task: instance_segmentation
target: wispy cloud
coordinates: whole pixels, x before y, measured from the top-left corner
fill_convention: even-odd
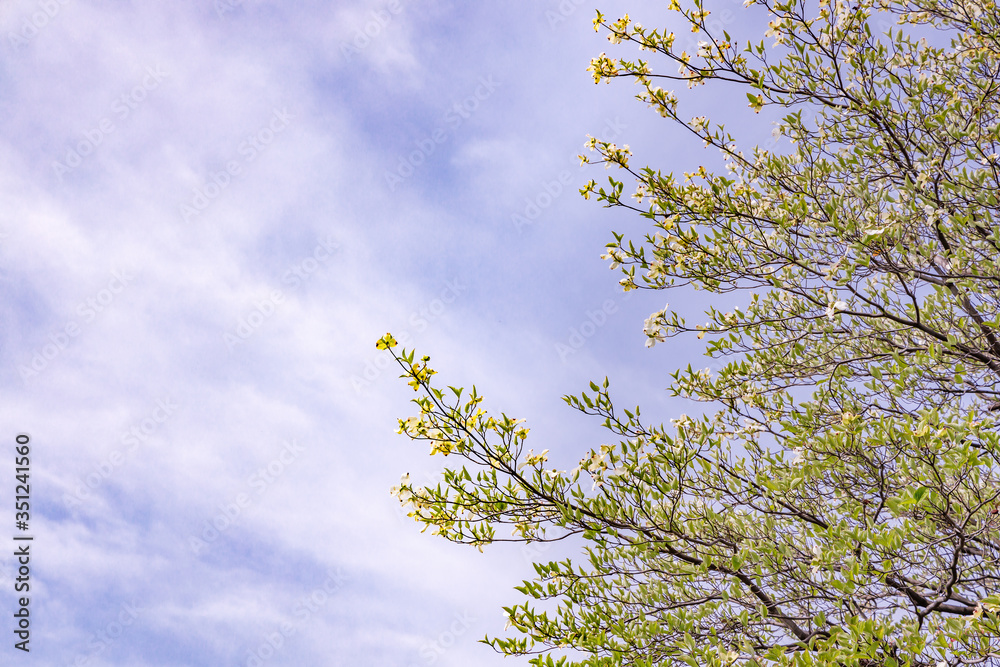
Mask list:
[[[587,425],[568,423],[559,395],[577,390],[592,372],[614,371],[636,394],[652,394],[662,378],[641,338],[642,321],[660,302],[625,301],[599,258],[611,222],[574,193],[590,174],[576,159],[588,132],[648,136],[653,123],[626,96],[593,89],[585,71],[587,57],[605,48],[594,36],[586,6],[564,15],[557,1],[526,8],[485,4],[429,6],[404,0],[279,4],[261,0],[123,4],[73,0],[20,0],[0,8],[0,113],[5,131],[0,138],[0,421],[38,442],[34,471],[38,553],[32,602],[38,614],[31,648],[40,664],[177,665],[259,664],[501,664],[474,639],[504,630],[500,606],[517,598],[511,587],[532,571],[516,547],[482,555],[432,538],[400,519],[389,489],[404,471],[433,478],[439,462],[393,432],[413,395],[373,345],[389,329],[428,355],[447,383],[481,388],[495,410],[529,418],[555,454],[593,436]],[[550,10],[567,20],[551,27]]]

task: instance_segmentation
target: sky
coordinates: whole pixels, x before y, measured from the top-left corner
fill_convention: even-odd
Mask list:
[[[604,437],[598,425],[560,400],[607,376],[621,406],[637,405],[657,424],[699,408],[668,397],[669,373],[680,366],[710,366],[697,341],[681,340],[646,349],[642,321],[669,300],[663,293],[623,292],[601,256],[613,230],[641,238],[648,220],[582,200],[578,188],[607,173],[577,160],[589,135],[631,145],[637,163],[678,172],[717,159],[632,97],[639,90],[627,82],[595,86],[586,68],[591,57],[614,48],[592,29],[593,6],[576,0],[517,2],[179,0],[167,3],[84,0],[14,0],[0,4],[0,401],[3,540],[11,540],[0,563],[4,664],[82,665],[500,665],[502,658],[476,640],[505,634],[502,606],[522,602],[513,587],[533,575],[532,561],[570,555],[565,546],[496,545],[483,553],[422,533],[388,492],[403,474],[432,481],[444,462],[396,432],[396,419],[414,414],[413,393],[374,344],[387,331],[431,357],[440,385],[477,386],[488,410],[527,419],[530,446],[570,468]],[[15,649],[16,593],[18,535],[30,535],[30,653]],[[15,449],[18,433],[30,437],[30,528],[14,527]],[[662,2],[601,2],[603,13],[673,27]],[[703,93],[689,111],[743,109],[745,102],[721,89]],[[697,316],[704,294],[669,294],[670,308]],[[728,27],[739,22],[741,3],[720,0],[719,20]]]

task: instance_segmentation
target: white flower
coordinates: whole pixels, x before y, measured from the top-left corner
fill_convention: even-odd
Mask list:
[[[645,320],[643,330],[647,336],[646,347],[651,348],[658,342],[662,342],[666,340],[666,334],[663,326],[659,324],[660,319],[665,317],[666,311],[670,307],[667,303],[662,310],[653,313]]]
[[[548,449],[543,450],[540,454],[535,454],[532,449],[529,449],[525,458],[519,466],[519,469],[525,466],[533,466],[548,461]]]
[[[826,310],[826,316],[831,319],[835,316],[836,312],[845,310],[847,308],[847,304],[841,300],[837,300],[830,303]]]
[[[937,252],[933,258],[933,263],[946,272],[951,270],[951,266],[949,260],[945,257],[938,253]]]

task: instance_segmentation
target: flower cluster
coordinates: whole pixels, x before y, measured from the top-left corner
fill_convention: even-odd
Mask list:
[[[656,343],[665,341],[667,332],[665,324],[666,313],[670,304],[666,304],[662,310],[652,313],[644,322],[643,332],[647,336],[646,345],[647,349],[653,347]]]

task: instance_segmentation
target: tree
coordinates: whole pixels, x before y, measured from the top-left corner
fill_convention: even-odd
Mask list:
[[[545,453],[525,449],[528,431],[515,419],[487,415],[478,392],[433,387],[428,357],[397,351],[389,334],[377,344],[391,350],[416,391],[420,414],[400,422],[400,431],[459,461],[433,489],[404,481],[394,490],[416,518],[451,541],[482,546],[499,541],[585,540],[585,559],[536,564],[537,577],[518,588],[528,601],[506,609],[516,636],[484,640],[505,655],[532,654],[537,665],[1000,665],[1000,439],[997,432],[1000,391],[1000,171],[1000,19],[994,0],[819,0],[817,4],[747,0],[748,14],[767,12],[769,42],[738,44],[727,32],[712,31],[702,0],[685,9],[672,0],[671,7],[701,39],[696,53],[677,52],[674,34],[643,27],[626,16],[613,22],[598,14],[594,24],[614,43],[631,43],[679,74],[654,73],[651,62],[599,55],[589,66],[596,82],[628,76],[642,87],[638,98],[722,153],[724,175],[699,167],[681,177],[631,165],[629,148],[592,139],[593,162],[617,166],[634,185],[633,204],[613,176],[605,188],[592,181],[580,192],[607,205],[633,209],[654,229],[639,240],[615,233],[604,257],[624,272],[623,289],[696,289],[744,296],[743,307],[727,312],[710,307],[705,324],[693,325],[667,308],[652,314],[644,326],[649,346],[687,333],[706,338],[707,354],[725,363],[716,374],[687,367],[672,375],[671,393],[701,402],[706,414],[655,425],[613,405],[608,380],[566,400],[574,408],[599,418],[619,442],[590,450],[574,471],[552,470]],[[752,112],[781,110],[775,133],[790,143],[743,153],[731,132],[706,118],[681,119],[678,98],[656,84],[664,80],[742,88]]]

